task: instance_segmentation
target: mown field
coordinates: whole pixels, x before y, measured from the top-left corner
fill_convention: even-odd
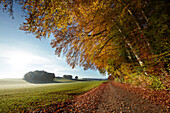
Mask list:
[[[84,93],[91,89],[100,85],[103,81],[83,81],[63,80],[58,80],[58,84],[57,82],[53,83],[49,83],[43,84],[44,83],[35,84],[29,83],[23,80],[19,79],[0,79],[0,113],[19,112],[27,111],[31,110],[30,111],[44,107],[53,104],[60,102],[64,102],[70,99],[73,99],[75,95],[79,95]]]

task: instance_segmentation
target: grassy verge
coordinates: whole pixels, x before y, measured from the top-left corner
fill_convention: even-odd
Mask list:
[[[47,85],[42,85],[44,86],[39,85],[35,87],[19,88],[11,88],[5,89],[1,88],[0,91],[0,113],[13,112],[21,112],[25,110],[29,110],[36,109],[43,107],[59,102],[64,102],[68,100],[69,99],[71,99],[75,96],[73,95],[78,95],[84,93],[93,88],[96,87],[102,83],[102,81],[87,81],[85,82],[66,83],[59,83]]]

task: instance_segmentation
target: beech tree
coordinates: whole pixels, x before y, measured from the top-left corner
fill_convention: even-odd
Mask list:
[[[170,53],[169,34],[169,17],[168,13],[170,2],[162,0],[150,0],[152,1],[144,0],[137,0],[133,1],[129,0],[119,0],[115,1],[111,0],[40,0],[18,0],[17,3],[22,6],[23,10],[27,13],[25,17],[26,22],[21,25],[20,29],[34,34],[38,38],[49,37],[52,33],[55,38],[51,41],[51,45],[55,50],[56,55],[60,56],[62,54],[66,56],[68,64],[73,68],[77,66],[82,66],[85,70],[90,69],[99,70],[103,74],[107,73],[113,75],[121,79],[122,80],[131,79],[134,72],[139,77],[148,77],[155,76],[166,86],[168,86],[169,76],[169,57]],[[4,10],[7,10],[11,16],[13,12],[12,8],[13,4],[13,0],[1,0],[0,3],[4,5]]]

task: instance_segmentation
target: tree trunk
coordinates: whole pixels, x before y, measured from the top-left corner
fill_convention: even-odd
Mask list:
[[[143,10],[141,10],[142,13],[144,17],[148,24],[149,26],[149,21],[145,14]]]
[[[139,30],[141,30],[142,36],[143,34],[143,38],[149,49],[152,55],[152,51],[150,50],[152,50],[150,44],[147,40],[143,31],[142,30],[142,29],[137,21],[137,20],[131,11],[131,10],[128,9],[129,14],[131,15],[135,22]]]
[[[131,58],[129,50],[126,48],[126,50],[128,54],[128,58],[131,60],[133,59]],[[125,46],[127,46],[126,43]]]
[[[143,68],[144,64],[138,55],[135,51],[131,44],[126,38],[127,37],[123,36],[124,39],[126,44],[129,46],[136,58],[139,64],[142,68],[146,76],[149,75],[147,73]],[[120,33],[122,34],[122,32],[120,28],[118,28]]]

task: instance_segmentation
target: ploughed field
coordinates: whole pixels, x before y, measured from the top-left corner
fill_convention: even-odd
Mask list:
[[[103,81],[78,81],[62,79],[56,80],[55,82],[51,83],[39,83],[35,84],[26,82],[26,81],[19,79],[0,79],[0,113],[17,112],[24,112],[28,111],[30,112],[45,108],[48,108],[48,106],[55,105],[58,103],[63,104],[69,100],[72,100],[75,96],[80,95],[100,85]]]

